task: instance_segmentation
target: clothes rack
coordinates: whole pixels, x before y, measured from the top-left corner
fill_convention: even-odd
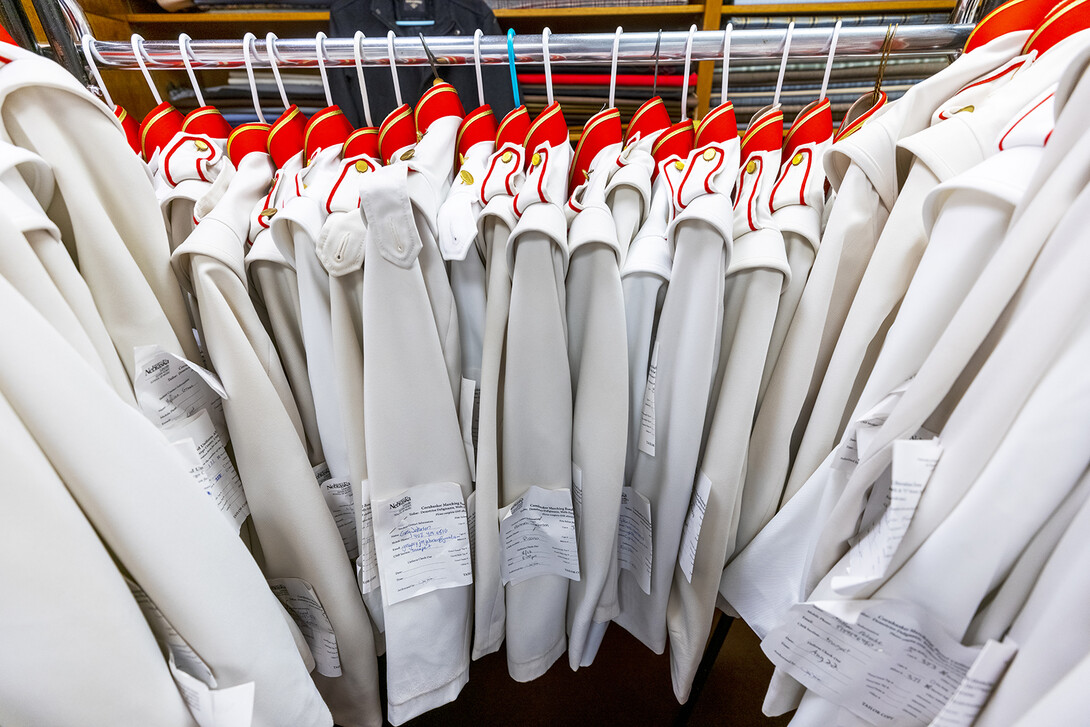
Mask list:
[[[961,0],[950,23],[929,25],[902,25],[897,27],[890,54],[900,56],[959,53],[972,29],[975,2]],[[69,55],[81,55],[78,47],[84,35],[93,35],[83,11],[75,0],[34,0],[53,47],[71,46],[73,54],[59,53],[66,66]],[[427,65],[429,49],[440,66],[473,64],[473,38],[448,36],[428,38],[426,50],[418,38],[398,38],[393,41],[396,65]],[[612,57],[614,33],[553,34],[549,41],[551,64],[608,64]],[[194,39],[190,45],[194,69],[244,68],[241,40],[204,40]],[[782,53],[784,33],[778,30],[734,30],[731,42],[731,59],[772,58]],[[888,29],[885,25],[845,27],[838,38],[837,58],[880,56]],[[617,56],[619,64],[646,64],[655,62],[659,33],[634,32],[622,34]],[[274,43],[277,64],[282,68],[318,67],[313,38],[278,38]],[[96,62],[106,69],[135,69],[139,68],[130,42],[94,39],[91,46]],[[790,53],[793,58],[821,58],[829,51],[830,31],[822,28],[797,28],[792,36]],[[142,45],[150,69],[156,70],[184,69],[183,60],[176,41],[147,41]],[[724,31],[698,31],[692,35],[692,61],[721,59]],[[685,31],[663,31],[657,57],[660,63],[683,62],[689,33]],[[516,64],[541,64],[543,59],[540,35],[516,35],[513,43]],[[352,38],[328,38],[325,42],[326,66],[351,66],[355,63]],[[508,64],[507,37],[483,36],[480,45],[481,64]],[[371,37],[361,41],[362,63],[366,66],[389,66],[386,37]],[[251,56],[255,67],[270,67],[270,60],[262,42]],[[82,66],[77,75],[83,77]]]

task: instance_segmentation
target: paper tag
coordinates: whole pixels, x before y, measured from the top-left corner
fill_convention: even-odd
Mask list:
[[[660,342],[656,340],[653,349],[644,394],[641,417],[641,423],[638,449],[650,456],[655,457],[656,436],[655,391],[657,379],[657,360]]]
[[[352,491],[349,480],[340,480],[328,479],[320,485],[327,507],[333,516],[343,543],[349,558],[354,561],[359,555],[359,546],[355,524],[355,511]]]
[[[322,462],[322,463],[312,468],[314,474],[317,482],[320,485],[329,480],[332,476],[331,470],[326,462]]]
[[[477,403],[479,399],[479,388],[473,379],[461,378],[459,417],[462,437],[470,472],[471,480],[476,482],[476,470],[475,439],[474,432],[477,409]]]
[[[336,638],[327,615],[311,585],[301,578],[269,579],[270,588],[285,607],[300,629],[313,655],[318,673],[327,677],[336,677],[341,675],[341,668]]]
[[[360,491],[361,503],[361,516],[358,533],[359,541],[359,556],[357,560],[357,575],[361,593],[365,595],[377,589],[380,585],[372,510],[369,480],[364,479],[361,483]]]
[[[532,485],[525,494],[508,507],[501,510],[500,532],[502,552],[501,575],[503,584],[516,583],[541,575],[558,575],[578,582],[580,575],[574,515],[570,488],[548,490]]]
[[[994,640],[988,640],[954,694],[934,719],[930,723],[929,727],[971,727],[1019,648],[1013,642],[1007,641],[1001,643]]]
[[[195,679],[210,687],[216,687],[216,681],[209,667],[174,628],[144,590],[134,581],[125,576],[125,581],[157,641],[166,647],[170,659],[182,670]]]
[[[176,665],[173,654],[168,654],[168,666],[180,693],[195,722],[201,727],[251,727],[253,720],[253,707],[255,686],[253,681],[223,689],[211,689],[204,683],[185,672]]]
[[[649,595],[651,586],[653,545],[652,532],[651,507],[650,501],[632,487],[623,487],[618,534],[618,565],[632,573],[643,592]]]
[[[683,529],[678,562],[687,581],[691,584],[699,538],[711,488],[711,481],[703,471],[699,471],[686,520]]]
[[[218,377],[205,369],[174,354],[165,351],[158,345],[135,347],[136,373],[134,389],[139,406],[144,415],[161,429],[192,416],[204,409],[208,410],[216,429],[224,443],[230,441],[221,401],[228,397]]]
[[[846,430],[832,467],[850,475],[855,469],[862,458],[871,454],[870,447],[878,431],[882,427],[912,381],[913,376],[892,390],[892,391],[856,421],[850,423]]]
[[[912,520],[925,487],[943,451],[938,439],[924,441],[900,440],[893,442],[891,471],[892,480],[884,512],[874,525],[862,535],[849,552],[849,560],[846,574],[832,577],[831,584],[835,591],[844,592],[885,577],[894,556]]]
[[[469,537],[469,542],[471,559],[471,563],[476,567],[476,519],[475,498],[476,492],[472,492],[466,501],[467,513],[467,526]]]
[[[472,583],[471,556],[469,546],[467,512],[459,484],[447,482],[415,486],[392,498],[372,501],[372,511],[381,585],[386,603],[392,605],[416,596],[440,589],[466,586]]]
[[[885,601],[841,602],[838,606],[850,612],[859,612],[854,623],[847,622],[811,603],[798,604],[789,611],[786,622],[770,631],[760,646],[773,663],[810,690],[874,725],[925,725],[936,716],[955,693],[981,648],[963,646],[951,637],[921,609],[907,602]]]
[[[202,410],[188,420],[176,421],[175,425],[162,430],[167,439],[171,441],[189,465],[191,474],[212,501],[217,509],[230,522],[237,534],[250,512],[240,478],[213,423],[207,410]]]
[[[572,497],[576,522],[581,522],[582,514],[583,482],[583,475],[582,470],[578,465],[572,462]]]

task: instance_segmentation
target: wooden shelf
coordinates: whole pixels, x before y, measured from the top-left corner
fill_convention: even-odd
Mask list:
[[[114,19],[131,23],[146,25],[151,24],[176,25],[192,23],[301,22],[328,22],[330,14],[326,11],[309,11],[231,10],[219,11],[168,13],[135,13],[112,15]],[[705,6],[701,4],[682,5],[550,8],[500,9],[493,11],[498,19],[523,20],[560,18],[594,18],[648,16],[671,16],[698,15],[704,12]]]
[[[195,23],[265,23],[269,22],[286,23],[319,22],[329,23],[329,13],[325,11],[262,11],[223,11],[164,13],[137,13],[112,16],[116,19],[133,24],[180,25]]]
[[[953,10],[955,3],[951,0],[880,0],[869,2],[850,2],[846,3],[814,2],[771,4],[737,5],[723,4],[722,11],[723,16],[802,15],[827,14],[848,15],[859,15],[914,12],[943,12]]]

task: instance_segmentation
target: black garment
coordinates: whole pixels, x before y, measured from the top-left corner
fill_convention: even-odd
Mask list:
[[[501,35],[502,31],[491,9],[481,0],[334,0],[330,10],[330,37],[352,38],[359,29],[369,38],[386,38],[389,30],[402,37],[431,36],[464,36],[471,39],[477,27],[487,35]],[[329,69],[329,80],[334,103],[340,106],[355,126],[362,127],[365,122],[356,68],[349,67],[344,69]],[[372,120],[377,127],[397,105],[388,68],[366,67],[364,71]],[[482,66],[486,103],[490,105],[498,120],[514,107],[508,66]],[[467,112],[476,107],[478,98],[475,69],[472,65],[440,67],[440,76],[455,87]],[[413,106],[433,81],[430,65],[397,66],[403,101]],[[399,26],[396,21],[432,19],[435,24]]]

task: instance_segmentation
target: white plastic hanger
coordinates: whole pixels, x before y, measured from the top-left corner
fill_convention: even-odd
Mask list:
[[[485,106],[485,101],[483,82],[481,60],[480,42],[484,32],[478,28],[474,33],[474,59],[478,92],[479,106]]]
[[[147,66],[143,51],[144,40],[142,36],[134,33],[131,37],[131,46],[136,60],[157,105],[162,104],[162,98],[153,81]]]
[[[256,115],[262,124],[268,124],[260,104],[259,96],[256,85],[255,76],[252,63],[252,56],[256,42],[256,36],[252,33],[247,32],[243,39],[243,57],[249,83],[253,103]]]
[[[326,33],[322,32],[318,32],[315,37],[315,50],[323,88],[327,103],[327,107],[333,106],[333,101],[330,88],[325,64],[326,60],[325,51],[325,41],[327,37]]]
[[[615,93],[617,77],[617,73],[619,46],[623,28],[618,26],[616,30],[612,50],[610,80],[610,87],[609,91],[608,108],[615,108]]]
[[[825,99],[827,94],[827,90],[839,35],[842,24],[842,20],[838,20],[834,28],[830,44],[830,48],[826,65],[820,93],[819,101]]]
[[[389,31],[387,37],[388,54],[394,89],[397,108],[403,105],[403,104],[396,63],[396,59],[394,47],[395,32]]]
[[[689,30],[685,48],[683,74],[683,81],[681,101],[681,121],[688,119],[688,96],[689,76],[691,64],[691,54],[694,35],[698,27],[693,23]]]
[[[279,57],[275,48],[276,34],[269,32],[266,36],[265,43],[271,69],[285,110],[287,110],[290,106],[278,66]]]
[[[178,37],[179,52],[188,75],[197,100],[199,107],[204,107],[206,104],[192,65],[190,44],[191,38],[188,34],[182,33]]]
[[[363,31],[356,31],[354,38],[354,53],[355,63],[360,90],[364,114],[367,127],[373,127],[373,124],[362,63],[362,43],[365,38]]]
[[[784,48],[774,95],[773,104],[773,109],[778,109],[780,106],[780,100],[781,90],[786,68],[795,22],[791,21],[786,32]]]
[[[551,30],[546,26],[542,32],[542,38],[543,60],[546,88],[547,100],[547,105],[552,105],[554,99],[551,68],[551,60],[549,48],[549,39],[551,36]]]
[[[733,24],[729,22],[724,32],[723,53],[723,63],[720,96],[720,105],[726,103],[728,99],[727,93],[728,89],[729,63]]]
[[[99,90],[108,106],[112,110],[115,106],[111,96],[103,80],[100,72],[97,66],[92,45],[93,39],[91,35],[85,34],[81,40],[81,44],[86,61]]]

